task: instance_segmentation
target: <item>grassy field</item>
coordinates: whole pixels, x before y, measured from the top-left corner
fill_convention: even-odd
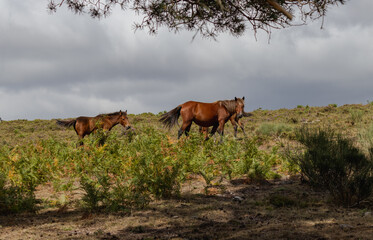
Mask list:
[[[219,137],[204,141],[194,124],[190,136],[177,140],[177,128],[167,131],[158,121],[160,114],[145,113],[128,117],[134,129],[127,131],[117,125],[109,134],[100,132],[86,138],[83,147],[77,147],[77,135],[73,129],[57,126],[54,120],[28,120],[5,121],[0,123],[1,148],[0,159],[1,168],[0,183],[0,239],[228,239],[273,239],[274,235],[278,239],[370,239],[373,233],[372,201],[368,199],[357,207],[347,208],[337,205],[327,192],[313,188],[301,182],[298,168],[288,161],[285,152],[297,148],[296,131],[301,127],[331,129],[352,140],[354,144],[368,154],[373,134],[373,103],[338,106],[332,104],[322,107],[299,106],[293,109],[266,110],[260,109],[253,111],[253,116],[242,119],[246,129],[247,137],[239,130],[237,140],[233,136],[233,129],[230,123],[226,124],[224,142],[219,144]]]

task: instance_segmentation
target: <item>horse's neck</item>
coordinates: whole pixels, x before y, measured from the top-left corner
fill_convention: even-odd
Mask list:
[[[96,127],[98,123],[100,125],[102,125],[100,126],[106,129],[111,129],[113,127],[118,124],[118,120],[117,122],[119,116],[111,116],[105,115],[107,116],[97,116],[96,119]]]
[[[119,123],[118,119],[119,121],[119,115],[112,115],[114,116],[109,116],[107,117],[109,120],[111,126],[109,127],[111,128],[118,124]]]
[[[235,114],[236,109],[234,108],[236,108],[236,104],[235,100],[223,100],[225,101],[220,101],[221,103],[227,110],[231,115]]]

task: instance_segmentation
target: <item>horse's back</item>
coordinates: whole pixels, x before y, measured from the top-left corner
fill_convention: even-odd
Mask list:
[[[218,102],[208,103],[193,101],[188,101],[181,105],[182,108],[181,111],[190,111],[194,113],[192,114],[204,114],[202,113],[209,114],[215,114],[217,111],[219,107],[219,103]]]
[[[181,105],[181,114],[184,122],[185,121],[193,121],[199,125],[202,126],[211,126],[215,124],[218,120],[218,114],[219,106],[220,106],[218,102],[208,103],[193,101],[188,101]]]
[[[80,123],[81,124],[89,124],[89,122],[94,118],[92,117],[81,116],[77,118],[76,117],[76,121]]]
[[[81,116],[77,118],[76,119],[76,131],[81,131],[83,133],[90,132],[95,128],[95,124],[96,122],[95,117],[91,117]]]
[[[201,109],[214,109],[219,106],[219,102],[208,103],[195,101],[189,101],[182,104],[181,105],[182,108],[195,108],[197,107]]]

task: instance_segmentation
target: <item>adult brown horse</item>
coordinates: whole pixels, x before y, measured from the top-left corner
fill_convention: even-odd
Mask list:
[[[166,127],[171,128],[177,123],[180,116],[181,115],[183,123],[181,127],[178,132],[178,140],[184,132],[187,137],[190,130],[191,126],[193,122],[202,127],[208,127],[212,126],[211,135],[213,135],[217,130],[221,137],[221,141],[224,133],[224,125],[230,118],[234,114],[237,114],[237,117],[241,117],[244,112],[244,98],[235,98],[234,100],[218,101],[211,103],[207,103],[191,101],[186,102],[178,106],[172,110],[166,113],[161,116],[160,120]]]
[[[100,114],[94,117],[89,117],[81,116],[75,119],[67,121],[57,120],[57,124],[63,126],[68,127],[73,126],[76,132],[79,137],[79,140],[83,139],[87,135],[88,135],[99,128],[110,131],[112,128],[118,124],[120,124],[127,129],[131,128],[127,115],[127,111],[124,112],[121,111],[112,113],[104,114]]]

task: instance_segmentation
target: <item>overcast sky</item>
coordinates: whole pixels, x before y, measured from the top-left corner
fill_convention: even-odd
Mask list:
[[[149,36],[146,31],[133,31],[133,24],[135,17],[130,11],[115,10],[109,18],[100,20],[92,19],[87,15],[76,15],[62,7],[54,14],[47,13],[47,0],[0,0],[0,116],[3,120],[71,118],[84,115],[88,116],[128,109],[128,113],[158,112],[171,109],[188,100],[211,102],[218,100],[245,96],[245,110],[291,108],[301,105],[318,106],[366,103],[373,100],[373,0],[350,0],[344,5],[330,9],[324,23],[324,29],[320,29],[321,21],[316,21],[305,26],[273,31],[269,44],[267,34],[259,34],[256,41],[251,31],[238,38],[223,34],[215,41],[198,37],[192,42],[193,33],[184,31],[176,34],[163,28],[156,36]]]

